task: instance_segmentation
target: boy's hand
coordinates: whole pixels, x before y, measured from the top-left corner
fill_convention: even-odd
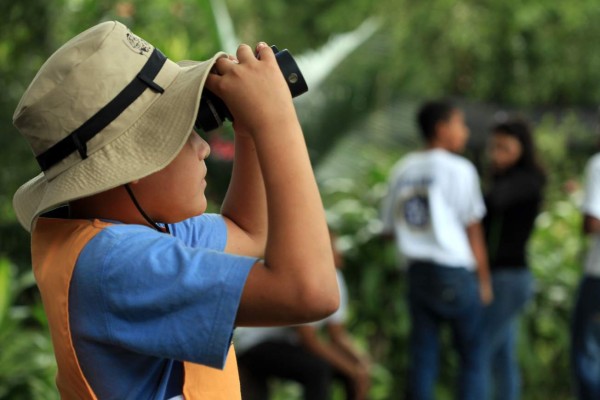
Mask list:
[[[483,305],[486,306],[490,304],[493,300],[493,290],[491,284],[488,279],[488,281],[481,281],[479,285],[479,287],[480,297]]]
[[[365,400],[368,396],[369,389],[371,385],[371,380],[369,370],[362,365],[357,363],[354,373],[352,377],[353,382],[355,391],[355,400]]]
[[[244,44],[240,45],[236,53],[237,59],[232,57],[218,59],[214,67],[216,74],[209,75],[206,82],[206,87],[212,91],[224,101],[234,117],[234,128],[237,133],[254,135],[275,130],[284,130],[288,123],[298,123],[290,91],[279,68],[273,51],[267,44],[260,42],[256,48],[256,54],[249,46]]]

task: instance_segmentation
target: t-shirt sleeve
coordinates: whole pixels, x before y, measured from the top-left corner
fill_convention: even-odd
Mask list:
[[[346,284],[342,273],[337,269],[337,278],[340,295],[340,303],[338,309],[331,315],[327,319],[327,323],[336,324],[343,324],[347,321],[348,307],[348,293]]]
[[[582,212],[596,218],[600,219],[600,157],[596,156],[591,159],[586,167],[585,180],[585,190],[582,208]]]
[[[396,192],[397,174],[398,176],[399,165],[397,164],[392,170],[388,184],[387,194],[382,201],[380,211],[380,217],[382,225],[382,234],[390,234],[394,233],[395,223],[395,208],[397,197]]]
[[[458,212],[459,217],[462,223],[467,226],[478,221],[482,220],[486,213],[486,209],[481,190],[479,178],[476,170],[472,164],[467,163],[462,173],[464,178],[457,181],[462,183],[462,185],[456,185],[457,192],[457,196],[462,198],[462,201],[457,202]]]
[[[390,189],[387,194],[384,198],[382,202],[380,212],[380,216],[382,224],[382,234],[390,234],[394,232],[394,215],[393,210],[394,198],[394,194]]]
[[[171,234],[183,241],[186,245],[194,247],[200,246],[206,248],[220,251],[224,250],[227,239],[227,230],[225,222],[222,216],[218,214],[204,214],[175,224],[170,225]]]
[[[89,327],[86,333],[90,339],[112,344],[134,352],[160,357],[194,362],[218,368],[223,367],[231,341],[235,318],[246,278],[256,259],[228,254],[203,247],[191,247],[180,239],[146,229],[118,226],[107,228],[90,241],[80,256],[72,283],[72,301],[81,302],[76,309],[86,310]],[[216,235],[223,235],[217,228]]]

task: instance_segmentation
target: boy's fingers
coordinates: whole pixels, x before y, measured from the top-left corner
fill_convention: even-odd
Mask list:
[[[250,60],[255,60],[256,58],[253,51],[249,45],[245,44],[241,44],[238,48],[236,53],[238,59],[240,63],[246,62]]]
[[[222,75],[224,74],[232,68],[233,68],[234,64],[238,63],[238,61],[232,56],[228,56],[230,57],[222,57],[216,60],[212,70],[213,71],[218,75]]]
[[[259,59],[263,59],[266,57],[272,56],[273,52],[271,48],[264,42],[259,42],[256,47],[256,57]]]
[[[266,42],[259,42],[253,51],[249,45],[243,44],[238,47],[237,54],[238,59],[242,62],[248,60],[252,60],[261,59],[264,57],[273,57],[273,52]]]
[[[205,82],[205,88],[206,88],[214,92],[217,87],[217,83],[220,78],[219,74],[214,73],[210,73],[212,74],[209,74]]]

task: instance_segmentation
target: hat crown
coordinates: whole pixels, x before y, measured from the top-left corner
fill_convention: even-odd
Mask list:
[[[104,22],[76,36],[56,51],[42,67],[22,97],[13,117],[14,124],[29,142],[43,171],[22,185],[14,195],[13,204],[17,218],[25,229],[31,230],[40,214],[76,199],[90,196],[145,177],[167,166],[184,146],[193,129],[204,84],[212,66],[225,53],[217,53],[209,60],[178,65],[117,22]]]
[[[150,44],[133,34],[121,23],[114,21],[99,24],[81,33],[63,45],[43,64],[17,106],[13,119],[14,124],[29,143],[34,153],[38,155],[74,131],[117,95],[135,76],[147,60],[153,48]]]

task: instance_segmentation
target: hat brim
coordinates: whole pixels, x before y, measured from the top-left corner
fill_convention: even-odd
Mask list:
[[[224,56],[224,53],[218,53],[209,60],[202,62],[183,61],[178,63],[180,72],[165,92],[161,94],[135,123],[115,139],[71,168],[63,172],[49,181],[42,173],[21,186],[14,195],[13,206],[19,221],[26,230],[31,231],[38,216],[43,213],[73,200],[93,195],[147,176],[166,167],[180,151],[193,129],[204,84],[211,69],[217,59]]]

